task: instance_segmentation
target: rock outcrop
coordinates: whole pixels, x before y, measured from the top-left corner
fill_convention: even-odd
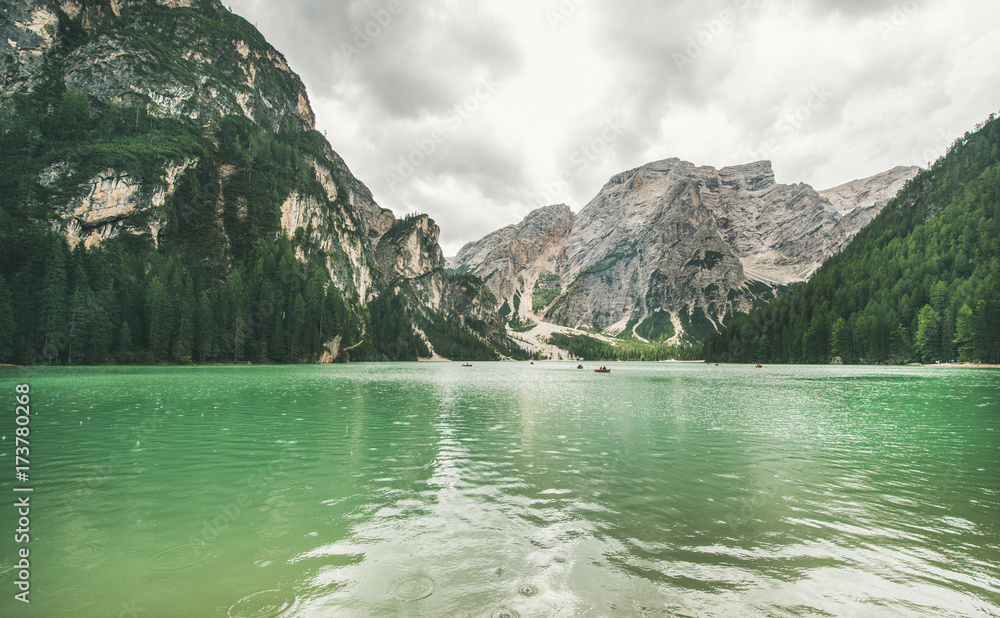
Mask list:
[[[499,357],[509,356],[512,345],[501,320],[496,311],[496,299],[480,278],[463,275],[448,276],[445,269],[445,259],[439,244],[440,228],[425,214],[399,220],[383,235],[376,249],[376,258],[391,290],[405,297],[410,314],[414,319],[416,328],[427,340],[431,353],[435,355],[436,337],[444,328],[455,327],[469,332]]]
[[[517,280],[527,275],[530,280],[537,276],[537,266],[545,262],[554,250],[562,246],[572,229],[575,215],[566,204],[560,204],[537,209],[518,224],[505,227],[463,247],[457,256],[448,262],[448,268],[461,272],[474,272],[486,282],[495,296],[500,299],[510,299],[523,288],[534,284],[534,280],[521,283]]]
[[[66,86],[121,106],[149,105],[155,114],[204,120],[229,115],[242,115],[273,131],[313,129],[316,121],[304,86],[280,53],[268,44],[257,30],[216,1],[196,2],[188,0],[121,0],[105,3],[65,0],[57,3],[40,0],[4,2],[4,16],[0,22],[0,36],[8,45],[0,95],[28,92],[44,82],[47,76],[41,68],[50,54],[58,51],[68,36],[77,36],[82,42],[60,58]],[[170,38],[186,47],[181,53],[165,55],[159,38]],[[95,31],[100,24],[113,24],[109,31],[83,40],[88,29]]]

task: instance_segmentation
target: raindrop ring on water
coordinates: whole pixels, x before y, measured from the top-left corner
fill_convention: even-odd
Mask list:
[[[295,597],[276,589],[272,589],[251,594],[241,599],[229,609],[228,614],[230,618],[276,618],[291,608],[295,601]]]
[[[422,575],[418,575],[402,579],[393,584],[390,589],[390,594],[394,597],[402,601],[416,601],[428,597],[433,593],[434,583],[430,578]]]
[[[519,614],[514,610],[507,608],[501,608],[492,613],[492,618],[519,618]]]
[[[181,545],[159,552],[150,558],[150,568],[159,572],[166,572],[190,569],[199,565],[212,556],[207,550],[199,550],[190,545]]]
[[[536,586],[530,584],[526,584],[519,587],[519,594],[526,596],[533,596],[537,594],[538,590]]]

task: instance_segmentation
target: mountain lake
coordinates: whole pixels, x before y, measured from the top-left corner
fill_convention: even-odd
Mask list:
[[[0,368],[0,389],[8,402],[0,445],[3,539],[0,561],[0,615],[65,616],[523,616],[1000,616],[1000,371],[944,367],[714,366],[696,363],[611,363],[610,375],[576,368],[577,362],[479,362],[278,366],[43,368]],[[15,483],[15,390],[20,383],[30,386],[30,478]],[[14,502],[30,495],[30,542],[13,543],[20,516]],[[30,582],[30,605],[14,600],[25,569]],[[18,567],[20,548],[30,549],[29,570]]]

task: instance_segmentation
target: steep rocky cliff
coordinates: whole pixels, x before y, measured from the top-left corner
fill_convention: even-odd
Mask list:
[[[410,315],[414,316],[418,332],[433,356],[455,356],[458,349],[462,358],[485,359],[520,355],[508,339],[504,326],[496,311],[497,300],[480,278],[463,275],[447,275],[445,268],[445,259],[438,243],[440,229],[427,215],[420,215],[398,220],[379,242],[375,256],[392,290],[404,297]]]
[[[34,105],[60,105],[52,124],[79,125],[61,136],[57,127],[40,126],[41,138],[75,138],[72,147],[57,147],[25,163],[44,166],[35,173],[40,190],[27,190],[23,198],[47,208],[52,225],[66,236],[72,246],[81,241],[90,247],[123,233],[147,238],[157,247],[162,232],[175,232],[180,222],[172,221],[170,209],[191,218],[191,205],[169,204],[180,180],[197,175],[217,187],[215,223],[227,238],[237,233],[225,226],[226,210],[235,210],[238,220],[255,216],[246,182],[270,154],[261,152],[286,136],[313,132],[314,117],[304,85],[282,57],[252,26],[214,1],[175,0],[106,2],[24,0],[4,3],[0,34],[8,43],[0,92],[10,119]],[[359,236],[377,239],[391,224],[392,214],[378,207],[367,190],[323,139],[313,136],[305,147],[285,138],[285,157],[313,168],[273,191],[280,208],[267,213],[267,233],[280,229],[294,238],[300,229],[308,233],[298,249],[303,260],[312,252],[326,265],[333,280],[356,302],[366,302],[377,287],[369,246]],[[250,122],[230,127],[232,141],[246,152],[220,152],[220,125],[233,116]]]
[[[841,249],[916,172],[918,168],[900,168],[821,193],[806,185],[777,185],[769,161],[719,169],[668,159],[614,176],[593,200],[574,217],[565,206],[549,207],[533,212],[521,224],[500,230],[464,247],[448,266],[482,275],[502,304],[525,320],[542,319],[568,326],[583,326],[617,334],[653,339],[698,340],[735,317],[775,297],[788,285],[807,279],[823,260]]]
[[[217,0],[111,0],[106,2],[23,0],[2,2],[4,14],[0,21],[0,34],[8,42],[1,95],[33,91],[51,79],[51,69],[61,72],[65,85],[104,101],[127,107],[144,104],[156,106],[158,113],[195,120],[236,114],[249,118],[272,131],[313,129],[315,120],[304,86],[282,57],[249,23],[232,14]]]
[[[17,360],[36,362],[75,362],[74,348],[87,348],[87,360],[278,362],[392,357],[378,338],[411,328],[397,306],[383,301],[375,318],[369,309],[386,293],[388,280],[405,280],[415,293],[409,297],[414,318],[454,323],[460,338],[475,338],[473,326],[488,322],[478,307],[484,289],[466,293],[444,275],[436,231],[420,239],[415,272],[403,272],[394,255],[375,253],[395,221],[314,127],[314,115],[301,80],[256,29],[215,0],[0,0],[0,114],[0,238],[35,238],[27,253],[9,244],[0,251],[0,289],[9,280],[18,294],[39,299],[22,313],[44,312],[44,324],[18,323]],[[503,348],[507,337],[501,327],[494,343]],[[80,342],[70,344],[74,331],[87,333]],[[107,333],[109,323],[122,325],[120,331]]]
[[[463,247],[457,256],[448,261],[448,268],[460,272],[472,272],[484,279],[497,299],[506,299],[511,301],[525,289],[531,289],[538,274],[537,266],[545,262],[553,251],[564,244],[572,228],[575,216],[567,205],[561,204],[537,209],[518,224],[505,227]]]

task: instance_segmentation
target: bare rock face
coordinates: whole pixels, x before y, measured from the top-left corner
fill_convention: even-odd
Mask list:
[[[119,121],[139,123],[138,108],[153,117],[173,119],[203,129],[202,146],[209,151],[218,146],[214,132],[224,117],[240,117],[270,134],[297,134],[318,185],[293,187],[286,195],[278,195],[282,230],[291,237],[302,236],[323,255],[309,257],[299,250],[300,260],[319,258],[350,302],[361,306],[379,292],[381,276],[374,261],[373,246],[395,221],[391,211],[377,206],[368,188],[352,174],[345,162],[314,130],[314,117],[304,85],[282,56],[251,25],[215,0],[112,0],[108,2],[18,0],[1,2],[0,39],[7,44],[0,65],[0,104],[16,96],[32,97],[37,89],[60,83],[70,92],[85,94],[95,114],[113,106],[130,112]],[[148,237],[155,246],[162,233],[170,233],[169,210],[190,214],[191,204],[170,204],[176,188],[191,174],[199,174],[212,158],[181,155],[163,162],[163,175],[140,178],[130,170],[115,166],[87,176],[78,175],[72,160],[50,162],[38,175],[38,184],[51,190],[52,225],[73,245],[83,241],[89,247],[124,234]],[[225,203],[233,201],[230,180],[242,171],[236,165],[218,164],[209,172],[218,188],[216,223],[222,229]],[[237,210],[241,219],[246,215],[245,205]]]
[[[405,297],[417,330],[426,325],[443,322],[468,332],[484,341],[501,355],[512,346],[496,310],[496,298],[479,278],[463,276],[449,277],[445,270],[445,259],[438,243],[440,229],[427,215],[420,215],[399,220],[382,237],[376,249],[376,259],[390,287]]]
[[[575,216],[567,205],[561,204],[537,209],[516,225],[508,226],[462,248],[458,255],[447,264],[449,268],[462,272],[471,272],[483,278],[497,299],[511,299],[524,287],[518,280],[534,280],[539,273],[540,267],[556,249],[562,246],[572,229]]]
[[[900,166],[877,175],[865,179],[855,180],[833,188],[820,191],[820,195],[827,199],[835,211],[844,216],[856,210],[866,211],[873,208],[881,209],[890,200],[905,186],[906,182],[915,176],[920,168]]]
[[[127,28],[142,36],[122,36],[121,24],[72,50],[62,60],[66,86],[124,107],[148,104],[155,115],[205,120],[226,115],[242,115],[273,131],[313,129],[316,122],[304,85],[279,52],[269,45],[257,31],[216,1],[196,3],[191,0],[160,0],[149,3],[137,0],[93,4],[82,0],[64,0],[58,4],[41,0],[4,1],[4,16],[0,21],[0,39],[7,44],[0,95],[31,91],[45,79],[40,69],[49,55],[60,48],[60,19],[84,29],[105,21],[127,20]],[[163,49],[149,42],[157,37],[173,39],[185,48],[182,52],[164,58]],[[206,17],[225,23],[227,27],[209,30],[204,27]]]
[[[108,169],[88,181],[86,192],[72,199],[63,210],[61,218],[54,222],[55,228],[63,232],[71,247],[82,241],[87,248],[93,246],[125,229],[131,232],[149,233],[154,243],[158,241],[158,232],[166,223],[158,211],[175,191],[177,180],[186,171],[197,164],[197,159],[188,159],[176,164],[172,163],[167,166],[163,182],[146,186],[136,178]],[[141,229],[134,226],[133,216],[147,212],[151,214]],[[46,170],[40,183],[55,182],[60,172]],[[56,166],[68,171],[68,165]]]
[[[365,233],[373,245],[377,244],[382,235],[386,233],[395,221],[395,217],[391,210],[379,206],[375,201],[368,187],[354,176],[344,160],[325,143],[325,160],[311,160],[317,178],[323,186],[330,200],[334,202],[341,191],[345,193],[345,198],[359,218]]]
[[[667,311],[674,328],[658,328],[667,336],[675,333],[674,340],[700,339],[734,317],[776,297],[786,286],[807,279],[826,258],[840,250],[916,172],[918,168],[900,168],[821,193],[806,185],[777,185],[770,162],[764,161],[724,168],[701,167],[676,159],[667,159],[616,175],[575,218],[565,206],[537,210],[516,226],[509,226],[463,248],[449,266],[481,274],[502,304],[506,302],[519,317],[548,320],[564,326],[593,328],[616,334],[626,331],[637,336],[636,328],[658,311]],[[640,332],[657,336],[657,329],[639,328]]]
[[[413,279],[438,271],[443,272],[445,261],[439,243],[440,229],[426,214],[398,221],[381,240],[376,249],[376,260],[389,281],[400,279]]]

